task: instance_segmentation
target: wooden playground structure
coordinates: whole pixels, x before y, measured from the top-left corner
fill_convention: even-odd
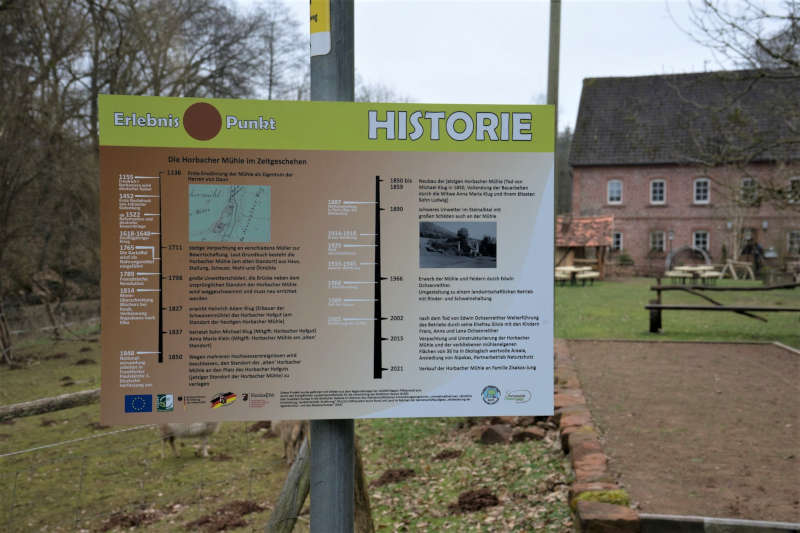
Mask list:
[[[661,285],[661,278],[656,279],[657,284],[649,288],[657,293],[657,298],[644,307],[650,312],[650,333],[659,333],[662,328],[662,311],[666,310],[675,311],[729,311],[762,321],[767,323],[767,319],[753,313],[774,312],[800,312],[800,308],[792,307],[740,305],[726,305],[702,293],[706,291],[715,292],[739,292],[768,291],[786,289],[793,289],[800,286],[800,282],[756,287],[723,287],[703,285]],[[670,304],[663,303],[661,292],[680,291],[695,295],[712,305]]]

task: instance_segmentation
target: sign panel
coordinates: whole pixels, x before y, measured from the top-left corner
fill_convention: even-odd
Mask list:
[[[548,106],[504,106],[328,103],[100,96],[102,263],[102,422],[119,424],[229,420],[550,414],[553,408],[553,108]]]

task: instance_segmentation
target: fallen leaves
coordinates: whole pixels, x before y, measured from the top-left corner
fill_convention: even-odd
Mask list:
[[[369,491],[376,531],[530,531],[563,532],[571,530],[570,512],[567,505],[568,477],[563,453],[547,439],[486,446],[476,442],[470,434],[470,427],[489,425],[490,420],[474,419],[471,424],[460,423],[458,419],[418,419],[415,424],[406,424],[401,420],[360,422],[357,426],[361,443],[371,442],[364,456],[367,477],[375,483]],[[382,485],[375,482],[391,470],[413,470],[416,475]],[[542,427],[548,421],[531,421]]]

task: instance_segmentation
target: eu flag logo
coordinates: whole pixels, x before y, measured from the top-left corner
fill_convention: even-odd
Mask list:
[[[125,413],[148,412],[152,412],[153,408],[153,402],[152,395],[125,395]]]

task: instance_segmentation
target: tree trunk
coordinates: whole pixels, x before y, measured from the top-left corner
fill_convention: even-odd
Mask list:
[[[288,475],[265,529],[266,533],[289,533],[293,530],[295,523],[309,493],[310,485],[310,447],[307,435],[302,444],[299,452],[289,471]]]
[[[13,361],[12,343],[10,331],[1,301],[0,304],[0,357],[5,363],[10,365]]]
[[[60,330],[59,323],[56,317],[56,314],[54,310],[54,305],[51,301],[47,300],[44,305],[48,319],[51,325],[52,330],[51,334],[53,339],[57,341],[63,338]]]
[[[10,419],[29,416],[96,403],[100,398],[100,388],[96,389],[65,394],[54,397],[46,398],[15,404],[4,406],[0,406],[0,422]]]
[[[374,533],[375,530],[372,518],[367,484],[358,440],[356,440],[355,447],[355,496],[354,531],[357,533]]]

